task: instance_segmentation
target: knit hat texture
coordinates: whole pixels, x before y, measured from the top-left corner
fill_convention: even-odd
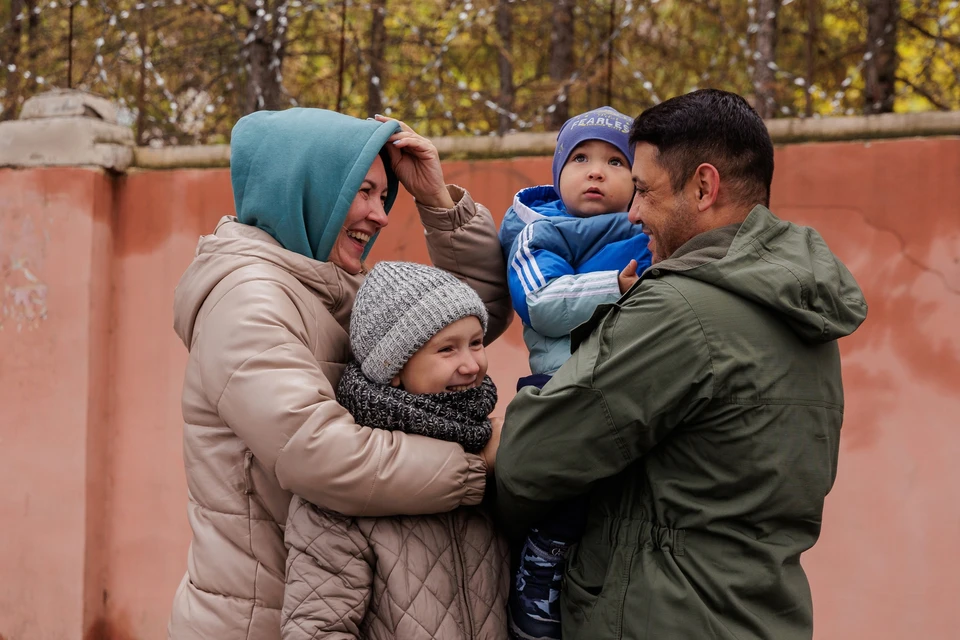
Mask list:
[[[633,151],[629,143],[629,132],[634,120],[609,106],[605,106],[573,117],[566,121],[559,131],[552,167],[554,188],[558,196],[560,195],[559,179],[562,170],[573,150],[581,143],[590,140],[600,140],[613,145],[623,153],[628,163],[632,167]]]
[[[375,383],[388,384],[400,371],[413,354],[446,326],[463,318],[476,316],[486,333],[488,315],[483,303],[475,291],[448,273],[438,268],[414,263],[386,261],[376,264],[358,291],[350,323],[351,347],[364,375]]]

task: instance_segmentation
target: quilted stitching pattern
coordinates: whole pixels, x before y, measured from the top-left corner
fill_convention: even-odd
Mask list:
[[[319,510],[301,500],[292,505],[286,536],[290,551],[287,564],[287,582],[282,618],[284,640],[305,640],[315,638],[367,638],[371,640],[471,639],[500,640],[506,638],[506,595],[508,587],[508,551],[505,543],[495,532],[489,516],[479,508],[464,507],[447,514],[382,518],[351,518]]]

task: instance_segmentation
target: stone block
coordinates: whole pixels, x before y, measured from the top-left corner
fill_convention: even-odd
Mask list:
[[[55,89],[32,97],[26,100],[22,108],[19,120],[29,120],[62,117],[83,117],[94,118],[112,124],[118,124],[118,113],[116,105],[107,99],[87,92],[72,90]]]
[[[117,109],[111,102],[85,92],[57,90],[29,98],[25,103],[19,120],[0,123],[0,167],[67,166],[95,166],[122,172],[130,166],[133,158],[134,135],[131,129],[117,124]]]

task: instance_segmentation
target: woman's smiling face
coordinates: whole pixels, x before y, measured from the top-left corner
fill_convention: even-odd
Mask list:
[[[339,266],[345,271],[351,274],[358,274],[362,269],[362,257],[370,240],[377,232],[389,223],[385,209],[388,191],[387,176],[382,158],[378,155],[372,164],[348,211],[344,224],[329,255],[328,260]]]

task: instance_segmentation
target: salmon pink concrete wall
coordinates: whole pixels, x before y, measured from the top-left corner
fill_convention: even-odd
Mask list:
[[[103,604],[99,587],[108,563],[109,548],[104,545],[106,496],[111,480],[107,474],[110,330],[109,310],[101,303],[109,298],[112,266],[111,226],[112,182],[100,171],[62,169],[43,171],[0,171],[0,488],[0,635],[8,640],[20,638],[78,638],[85,621],[102,618]]]
[[[0,484],[0,636],[5,640],[78,638],[163,639],[173,593],[184,571],[189,538],[181,447],[179,397],[186,352],[172,331],[172,292],[201,235],[234,210],[227,169],[134,172],[118,178],[90,169],[0,170]],[[951,638],[960,626],[960,561],[954,547],[960,536],[960,340],[955,329],[960,312],[960,162],[960,139],[930,139],[872,143],[815,144],[779,147],[772,208],[779,216],[816,227],[859,279],[870,305],[869,318],[857,334],[841,342],[847,405],[837,485],[828,498],[821,542],[803,558],[813,588],[817,640]],[[550,158],[445,163],[447,180],[467,187],[499,220],[517,188],[550,180]],[[408,196],[401,195],[371,258],[427,261],[423,234]],[[518,324],[490,348],[491,373],[501,389],[500,412],[512,396],[515,379],[528,371]]]
[[[960,272],[960,140],[929,139],[863,144],[822,144],[785,147],[778,152],[773,207],[781,216],[816,227],[857,278],[869,303],[868,319],[857,333],[841,342],[846,401],[838,475],[834,490],[827,499],[821,542],[804,557],[814,595],[816,638],[953,639],[960,628],[960,610],[955,603],[960,592],[960,464]]]

